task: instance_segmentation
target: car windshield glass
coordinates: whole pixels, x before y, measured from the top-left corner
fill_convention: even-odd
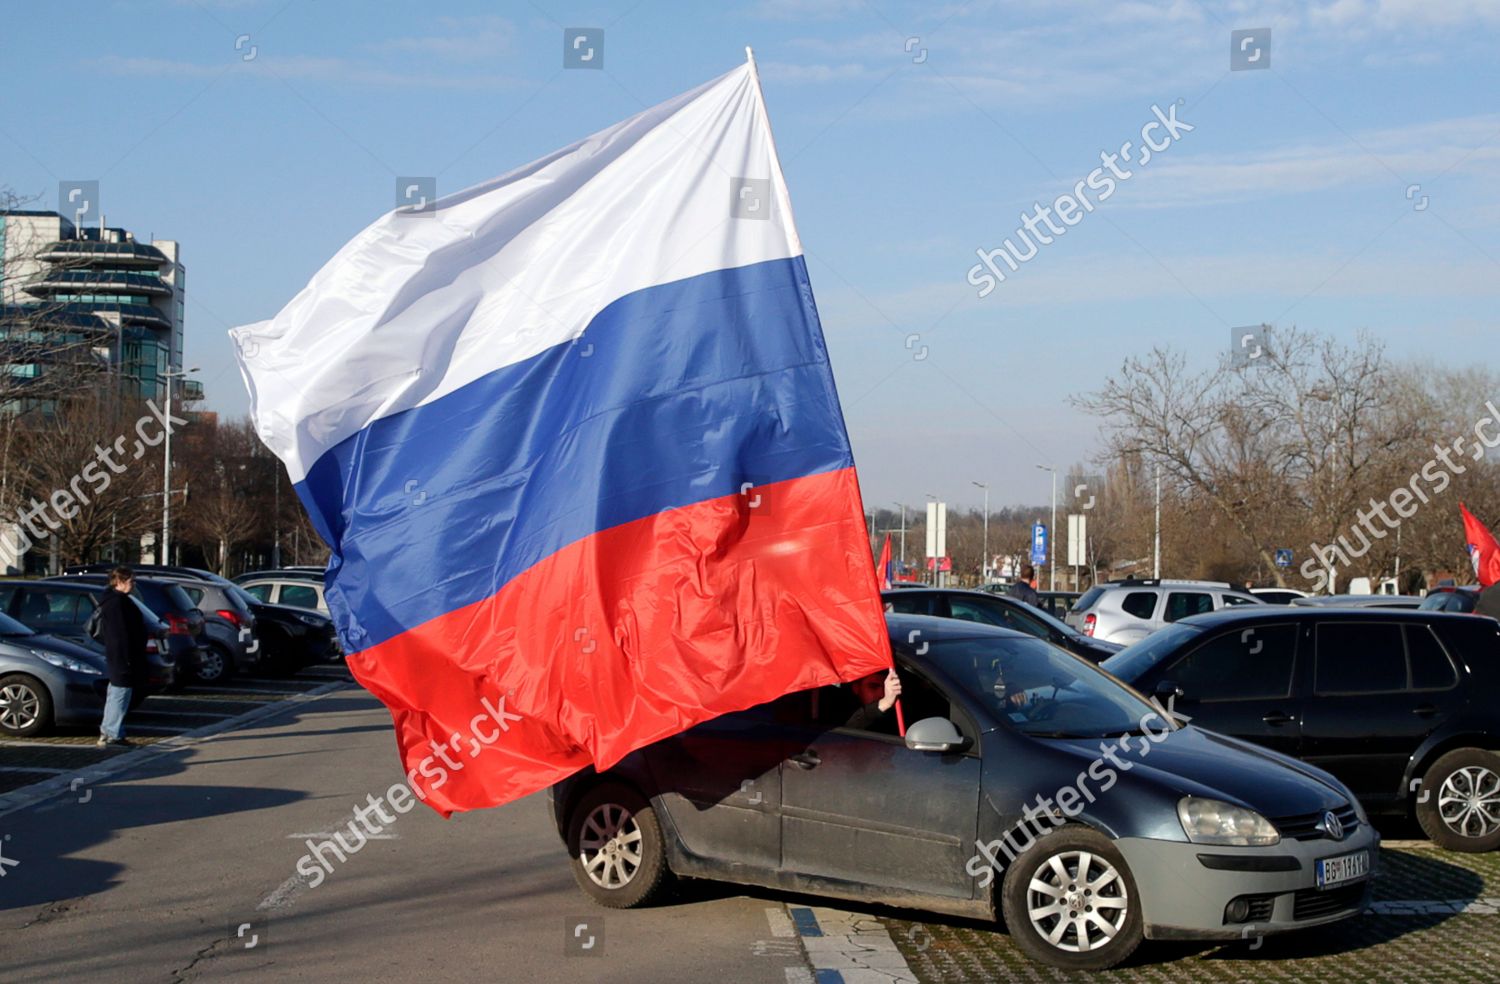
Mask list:
[[[1083,635],[1048,612],[1024,602],[1017,601],[1018,605],[1023,608],[1026,614],[1043,622],[1050,628],[1070,637]]]
[[[1146,719],[1156,728],[1162,717],[1152,705],[1084,661],[1039,639],[1011,637],[955,639],[930,642],[929,656],[999,718],[1021,733],[1041,737],[1070,737],[1093,738],[1138,731]]]
[[[1103,669],[1129,683],[1138,679],[1158,663],[1164,656],[1179,651],[1181,644],[1202,633],[1201,629],[1183,624],[1174,624],[1151,635],[1141,641],[1122,650],[1100,664]]]
[[[35,634],[33,630],[20,622],[8,616],[0,614],[0,636],[29,636]]]
[[[252,605],[259,603],[262,599],[258,599],[246,592],[243,588],[238,585],[232,584],[225,586],[225,592],[235,599],[242,607],[246,611],[250,611]]]

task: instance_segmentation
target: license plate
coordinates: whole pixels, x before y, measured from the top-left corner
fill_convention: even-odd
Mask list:
[[[1366,850],[1316,861],[1316,879],[1318,888],[1326,888],[1362,879],[1369,875],[1369,855]]]

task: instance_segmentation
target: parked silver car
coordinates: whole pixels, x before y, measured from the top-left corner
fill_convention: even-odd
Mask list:
[[[242,589],[259,601],[328,613],[321,577],[288,576],[276,574],[270,574],[237,582]]]
[[[1180,619],[1237,605],[1264,604],[1260,599],[1223,582],[1155,579],[1128,579],[1094,586],[1080,598],[1066,616],[1065,623],[1084,634],[1104,641],[1129,645]]]

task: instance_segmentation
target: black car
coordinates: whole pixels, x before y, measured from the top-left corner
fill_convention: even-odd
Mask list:
[[[617,908],[641,906],[664,895],[674,876],[705,878],[993,920],[1001,913],[1017,947],[1036,960],[1075,970],[1113,967],[1146,939],[1234,940],[1331,923],[1358,915],[1368,901],[1379,838],[1344,787],[1326,773],[1243,742],[1172,722],[1167,714],[1090,663],[1034,637],[977,623],[888,614],[887,626],[903,686],[906,732],[900,737],[890,713],[872,719],[853,693],[884,677],[883,669],[858,682],[795,692],[755,708],[723,716],[635,752],[603,774],[587,768],[551,788],[551,805],[577,884],[596,903]]]
[[[1476,587],[1465,587],[1443,586],[1431,590],[1421,603],[1420,609],[1427,611],[1438,611],[1473,614],[1479,601],[1480,589]]]
[[[1494,696],[1500,689],[1500,622],[1470,616],[1409,610],[1247,606],[1189,617],[1161,630],[1104,662],[1103,668],[1143,692],[1177,696],[1177,707],[1200,726],[1260,744],[1327,770],[1348,785],[1371,813],[1402,815],[1412,811],[1429,837],[1447,849],[1484,852],[1500,846],[1500,719]]]
[[[1018,599],[988,592],[957,589],[924,589],[882,593],[883,599],[890,610],[898,613],[924,615],[973,621],[1019,631],[1045,640],[1097,664],[1121,650],[1121,645],[1094,639],[1084,635],[1053,616]]]
[[[133,579],[132,595],[140,601],[159,619],[167,624],[168,646],[180,673],[190,673],[196,677],[209,652],[204,616],[177,582],[137,575]],[[103,587],[107,586],[107,573],[83,573],[52,579],[53,584],[88,584]]]
[[[102,585],[48,580],[17,580],[0,580],[0,611],[34,631],[103,654],[103,646],[87,634],[87,622],[108,588]],[[131,598],[141,611],[147,627],[147,692],[169,689],[177,682],[178,666],[167,624],[137,598]]]

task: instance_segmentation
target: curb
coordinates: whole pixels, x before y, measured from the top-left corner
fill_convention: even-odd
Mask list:
[[[282,700],[260,706],[241,715],[171,737],[101,763],[61,775],[0,795],[0,817],[36,805],[61,794],[76,792],[76,780],[82,778],[89,786],[111,776],[148,763],[158,756],[183,751],[227,731],[273,717],[299,706],[344,689],[357,687],[352,681],[335,680],[311,690],[293,694]]]

